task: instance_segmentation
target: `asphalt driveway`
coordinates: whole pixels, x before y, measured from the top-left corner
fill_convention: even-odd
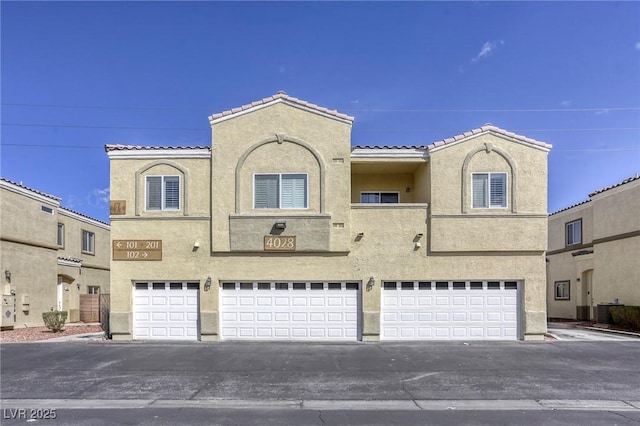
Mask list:
[[[608,423],[622,415],[629,422],[640,422],[640,344],[639,340],[622,342],[517,342],[377,344],[364,343],[342,344],[251,343],[185,344],[95,342],[6,344],[1,347],[2,410],[24,407],[65,410],[65,421],[70,424],[84,424],[88,415],[114,418],[113,409],[124,410],[141,422],[150,418],[166,418],[168,425],[177,420],[176,411],[191,413],[190,420],[181,423],[215,424],[204,412],[228,413],[230,423],[265,424],[257,421],[270,412],[274,417],[271,424],[320,424],[316,415],[308,417],[310,412],[336,416],[358,423],[383,419],[390,412],[402,412],[407,423],[422,423],[427,419],[414,411],[431,412],[445,424],[464,419],[441,414],[446,411],[466,411],[490,424],[508,419],[497,412],[537,413],[530,424],[541,422],[552,424],[568,410],[573,413],[564,424],[599,418]],[[294,421],[305,412],[304,419],[313,421]],[[584,417],[586,411],[601,413]],[[378,418],[370,413],[380,411]]]

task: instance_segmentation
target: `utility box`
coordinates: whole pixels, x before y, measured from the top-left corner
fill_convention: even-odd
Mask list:
[[[625,306],[621,304],[610,303],[612,304],[597,304],[597,323],[602,324],[612,324],[613,320],[610,311],[610,307],[621,306]]]
[[[15,295],[2,295],[2,302],[1,321],[0,326],[3,328],[13,328],[15,324]]]
[[[21,310],[26,312],[30,310],[30,299],[28,294],[25,294],[21,296],[21,306],[22,304]]]

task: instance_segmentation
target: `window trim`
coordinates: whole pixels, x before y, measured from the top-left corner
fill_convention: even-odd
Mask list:
[[[400,202],[400,192],[398,191],[380,191],[374,190],[370,191],[369,190],[365,191],[361,191],[360,194],[360,203],[363,204],[399,204]],[[364,194],[378,194],[380,201],[377,203],[370,203],[365,201],[364,202],[362,198]],[[382,202],[382,194],[393,194],[397,195],[397,201],[395,202],[388,202],[386,203]]]
[[[554,282],[554,300],[570,300],[570,281],[568,280],[564,280],[562,281],[558,281]],[[562,295],[559,296],[559,288],[562,286],[566,286],[566,296]]]
[[[145,189],[144,202],[145,211],[156,212],[162,212],[169,211],[173,212],[180,211],[182,207],[182,188],[183,186],[181,176],[178,174],[149,174],[144,176]],[[178,206],[175,208],[166,208],[166,183],[165,179],[169,177],[178,179]],[[160,193],[161,197],[159,209],[153,208],[149,208],[149,177],[157,177],[161,178],[161,189]]]
[[[100,286],[92,285],[88,285],[87,288],[87,294],[96,295],[101,294],[100,290]]]
[[[57,246],[64,249],[65,245],[65,224],[62,222],[58,222],[57,225]]]
[[[81,235],[81,249],[82,253],[93,255],[95,255],[95,232],[90,231],[83,229],[82,228]],[[91,235],[90,244],[90,248],[89,246],[86,250],[85,247],[85,235]]]
[[[253,210],[309,210],[309,174],[305,172],[284,172],[282,173],[253,173],[253,197],[252,204]],[[282,177],[287,175],[297,175],[304,176],[305,182],[305,207],[282,207]],[[267,207],[265,208],[260,208],[256,207],[256,178],[259,176],[278,176],[278,207],[272,208]]]
[[[565,224],[565,244],[567,247],[570,246],[578,245],[582,244],[582,218],[579,218],[566,223]],[[573,238],[575,238],[575,225],[578,224],[579,236],[578,240],[574,242]],[[570,226],[572,229],[572,240],[570,243],[569,234],[569,230]]]
[[[471,178],[470,192],[471,200],[471,209],[509,209],[509,172],[471,172]],[[504,205],[492,205],[491,200],[491,184],[492,176],[497,175],[504,175]],[[485,195],[485,205],[476,207],[474,204],[474,175],[487,175],[487,189]]]

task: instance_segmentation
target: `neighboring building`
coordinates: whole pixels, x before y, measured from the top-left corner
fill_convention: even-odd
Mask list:
[[[489,125],[427,146],[351,146],[352,117],[279,93],[271,97],[211,116],[212,147],[153,147],[106,145],[111,167],[112,238],[114,254],[111,266],[111,331],[114,339],[287,340],[327,340],[508,339],[542,340],[546,331],[545,256],[547,229],[547,155],[551,146]]]
[[[42,313],[56,309],[68,311],[68,322],[79,322],[81,308],[80,295],[104,293],[109,293],[110,225],[60,206],[61,199],[0,177],[0,266],[3,296],[2,326],[19,328],[43,325]]]
[[[640,306],[640,190],[640,177],[636,176],[620,183],[589,194],[589,200],[549,215],[549,238],[547,258],[547,294],[549,318],[562,318],[584,320],[597,320],[597,305],[617,303]]]

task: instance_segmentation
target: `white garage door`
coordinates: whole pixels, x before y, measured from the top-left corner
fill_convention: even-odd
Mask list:
[[[514,281],[480,281],[396,282],[383,282],[381,314],[381,340],[513,340],[518,338],[518,283]]]
[[[359,282],[222,282],[220,292],[221,338],[228,340],[304,340],[329,341],[353,341],[358,339],[358,314]]]
[[[136,282],[134,290],[134,339],[147,340],[198,340],[198,293],[199,283],[195,282]]]

